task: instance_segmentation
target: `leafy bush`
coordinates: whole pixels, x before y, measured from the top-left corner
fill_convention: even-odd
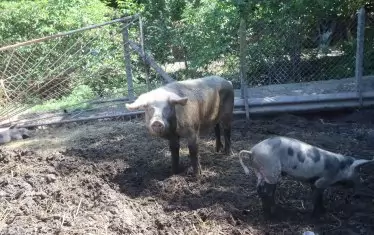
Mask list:
[[[110,19],[110,14],[112,14],[112,10],[99,0],[71,0],[67,1],[53,0],[16,0],[12,1],[0,1],[0,10],[3,14],[0,14],[0,45],[11,43],[19,42],[53,34],[82,27],[90,24],[94,24],[100,22],[104,22]]]
[[[247,25],[246,38],[246,62],[248,69],[248,83],[252,85],[262,85],[275,82],[297,82],[354,76],[354,67],[356,27],[355,14],[360,7],[371,2],[360,0],[349,1],[323,0],[315,2],[303,0],[295,1],[195,0],[74,0],[69,1],[53,0],[11,0],[0,2],[0,45],[5,45],[82,27],[88,25],[107,21],[113,18],[140,13],[143,18],[146,51],[152,55],[158,64],[184,62],[188,69],[176,71],[173,75],[177,80],[206,75],[212,73],[226,76],[238,85],[239,59],[239,44],[238,33],[240,16],[244,17]],[[71,92],[76,86],[86,85],[95,95],[103,96],[109,93],[114,96],[127,94],[122,36],[117,24],[70,35],[61,39],[19,48],[16,56],[32,60],[39,65],[31,69],[15,64],[8,65],[7,59],[0,60],[0,71],[15,69],[17,73],[11,77],[13,84],[21,90],[27,90],[30,85],[44,86],[39,93],[32,97],[36,100],[51,96],[48,92],[66,88]],[[133,76],[136,93],[145,91],[145,68],[140,58],[132,53]],[[369,26],[365,33],[365,75],[373,72],[373,27]],[[152,84],[158,84],[157,74],[151,70],[150,76]],[[138,29],[131,28],[130,37],[138,37]],[[73,93],[69,94],[69,101],[80,100]],[[373,13],[368,12],[367,19],[374,23]],[[64,99],[61,95],[51,97],[60,102]],[[61,62],[61,57],[68,60]],[[333,51],[338,51],[334,56]]]
[[[27,91],[28,100],[33,97],[35,101],[51,98],[59,99],[68,91],[77,85],[84,84],[89,85],[93,91],[100,95],[105,90],[116,88],[124,85],[125,78],[124,70],[122,36],[119,30],[119,24],[115,24],[96,29],[81,32],[43,42],[17,48],[15,51],[16,57],[12,55],[13,51],[6,51],[2,53],[13,63],[8,64],[8,59],[0,60],[0,71],[7,70],[11,77],[7,78],[12,87],[19,87],[14,96],[20,91]],[[109,21],[116,12],[98,0],[73,0],[69,1],[51,0],[38,0],[32,1],[22,0],[14,1],[0,2],[0,8],[3,14],[0,15],[0,45],[11,44],[22,41],[33,39],[79,28],[89,25]],[[62,91],[57,94],[56,90]]]

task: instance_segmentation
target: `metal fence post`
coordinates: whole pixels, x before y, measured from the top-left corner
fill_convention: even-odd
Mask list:
[[[143,26],[143,24],[141,16],[139,16],[139,33],[141,49],[143,63],[145,67],[146,73],[145,75],[146,77],[147,91],[150,91],[149,71],[149,66],[146,64],[145,59],[144,39]]]
[[[360,106],[361,108],[363,104],[362,91],[362,83],[363,69],[364,49],[364,41],[365,21],[365,12],[364,7],[361,7],[358,12],[357,34],[357,38],[356,59],[355,74],[357,85],[357,92],[359,99]]]
[[[133,82],[132,77],[131,60],[130,56],[129,39],[128,27],[126,26],[125,26],[122,33],[124,46],[124,59],[125,63],[127,80],[128,94],[128,98],[133,101],[134,95]]]
[[[241,96],[244,100],[246,119],[248,121],[250,117],[249,116],[248,97],[247,95],[248,89],[245,82],[246,78],[247,69],[246,68],[246,55],[245,51],[246,39],[246,29],[245,20],[243,16],[241,16],[240,19],[239,35],[240,47],[240,71],[241,91]]]

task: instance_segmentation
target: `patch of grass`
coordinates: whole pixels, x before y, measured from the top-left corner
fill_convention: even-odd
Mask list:
[[[95,96],[93,91],[89,86],[85,85],[79,85],[72,91],[70,95],[63,97],[59,99],[52,99],[47,101],[42,104],[34,106],[31,110],[32,112],[41,111],[49,111],[59,109],[61,109],[73,106],[77,108],[90,108],[90,104],[86,103],[82,103],[85,101],[91,99]]]
[[[87,85],[80,85],[75,87],[71,93],[67,96],[65,96],[59,99],[51,99],[42,103],[43,104],[36,105],[30,109],[30,112],[47,111],[51,111],[68,108],[81,109],[90,109],[93,105],[86,101],[96,98],[96,94],[94,90]],[[105,93],[107,98],[118,98],[126,95],[127,91],[127,87],[122,88],[118,88],[110,90],[106,90]],[[136,96],[148,91],[145,84],[140,84],[134,83],[134,92]],[[161,86],[162,84],[155,83],[157,84],[153,84],[152,89]]]

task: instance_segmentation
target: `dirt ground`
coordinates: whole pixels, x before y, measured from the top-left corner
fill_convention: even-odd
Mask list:
[[[374,214],[373,197],[352,198],[352,191],[336,187],[326,191],[325,198],[327,213],[319,220],[310,220],[311,204],[309,186],[285,177],[278,186],[276,193],[281,218],[274,221],[265,221],[262,215],[259,198],[255,192],[255,176],[246,177],[235,155],[229,156],[214,152],[214,132],[200,140],[200,152],[203,174],[197,181],[186,173],[189,165],[187,147],[184,139],[181,148],[181,174],[170,176],[170,154],[166,141],[148,135],[142,120],[117,120],[74,123],[34,130],[32,138],[10,143],[0,147],[0,234],[191,234],[300,234],[304,231],[311,230],[320,234],[374,234]],[[362,158],[372,158],[374,151],[374,111],[367,110],[331,117],[282,115],[251,121],[247,134],[243,133],[244,120],[235,120],[232,138],[234,154],[244,148],[248,149],[260,140],[275,135],[283,135],[296,138],[329,150]],[[369,165],[361,168],[364,184],[374,189],[374,167]]]

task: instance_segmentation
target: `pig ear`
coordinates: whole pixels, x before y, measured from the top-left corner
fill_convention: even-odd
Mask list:
[[[142,109],[145,109],[147,105],[147,102],[146,104],[143,100],[143,102],[139,99],[138,99],[132,103],[128,104],[128,103],[125,104],[126,108],[131,111]]]
[[[187,101],[188,101],[188,97],[182,97],[176,96],[178,97],[170,97],[169,100],[170,103],[175,105],[176,104],[182,105],[182,106],[186,105]]]

